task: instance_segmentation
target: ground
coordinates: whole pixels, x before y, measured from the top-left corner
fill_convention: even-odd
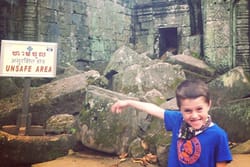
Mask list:
[[[143,167],[139,163],[135,163],[130,159],[125,160],[127,161],[121,162],[120,163],[120,159],[116,157],[111,156],[97,155],[90,154],[82,152],[74,152],[64,157],[58,158],[58,159],[47,162],[35,164],[32,165],[32,167],[60,167],[64,166],[71,167],[81,167],[85,166],[90,167]],[[234,161],[227,166],[229,167],[249,167],[250,159],[250,154],[235,154],[234,156],[233,154]],[[150,164],[146,166],[149,167],[156,167],[158,166]]]

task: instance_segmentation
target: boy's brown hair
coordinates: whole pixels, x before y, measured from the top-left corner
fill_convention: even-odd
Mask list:
[[[201,80],[197,79],[193,79],[191,80],[186,80],[184,81],[177,87],[176,92],[177,105],[180,109],[181,104],[181,100],[186,99],[194,99],[202,96],[205,97],[206,102],[209,103],[210,99],[210,95],[208,87],[206,83]]]

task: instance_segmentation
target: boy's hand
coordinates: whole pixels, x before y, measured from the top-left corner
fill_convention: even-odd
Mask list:
[[[115,102],[111,107],[111,111],[114,113],[121,113],[123,109],[127,107],[128,106],[128,102],[126,100],[120,101],[122,100]]]
[[[164,109],[159,107],[154,104],[150,103],[137,101],[136,100],[132,100],[126,99],[128,100],[121,100],[114,103],[111,107],[111,111],[115,113],[121,113],[125,108],[130,107],[134,108],[134,109],[142,111],[159,118],[162,119],[164,119]]]

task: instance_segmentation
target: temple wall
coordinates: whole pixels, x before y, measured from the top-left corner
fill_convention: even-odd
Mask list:
[[[1,20],[0,25],[2,25],[0,29],[1,36],[0,40],[4,39],[15,40],[27,40],[49,42],[58,42],[58,64],[61,65],[73,64],[77,61],[87,60],[88,61],[100,60],[107,61],[111,56],[113,52],[121,46],[129,43],[129,41],[131,34],[131,17],[132,1],[120,0],[105,0],[101,1],[97,0],[47,0],[5,0],[0,2],[1,6],[0,13]]]
[[[54,1],[40,0],[38,7],[38,22],[39,20],[38,29],[39,29],[38,36],[38,41],[50,41],[59,42],[59,59],[61,64],[73,63],[79,60],[108,60],[114,51],[121,46],[128,43],[129,36],[131,35],[130,31],[131,19],[131,10],[128,4],[121,1],[103,0],[105,1],[91,0],[84,0],[72,1],[66,0]]]
[[[63,66],[70,64],[75,65],[76,62],[95,61],[108,61],[114,51],[123,45],[127,45],[134,49],[139,53],[148,51],[153,58],[158,58],[166,51],[175,50],[177,54],[181,54],[187,50],[194,56],[202,59],[222,73],[236,66],[243,66],[246,71],[250,72],[250,65],[249,40],[250,32],[249,27],[250,9],[248,0],[183,0],[79,0],[2,0],[0,3],[0,40],[4,39],[15,40],[29,40],[49,42],[58,42],[58,64]],[[177,34],[171,34],[173,32]]]
[[[178,48],[174,48],[181,54],[185,48],[190,48],[190,42],[194,41],[192,38],[198,39],[199,44],[199,37],[195,36],[191,37],[190,17],[189,8],[188,4],[184,2],[179,2],[173,1],[169,1],[155,1],[152,3],[139,3],[135,8],[135,25],[134,29],[135,33],[135,44],[137,52],[142,52],[146,50],[154,53],[158,54],[157,49],[159,42],[159,34],[160,36],[159,30],[163,28],[177,28],[177,32]],[[160,56],[162,55],[157,55]]]

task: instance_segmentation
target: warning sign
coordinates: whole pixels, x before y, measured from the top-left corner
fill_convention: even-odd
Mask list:
[[[40,42],[22,41],[6,40],[2,40],[1,45],[0,69],[0,76],[26,77],[56,77],[56,65],[57,47],[57,43]]]

